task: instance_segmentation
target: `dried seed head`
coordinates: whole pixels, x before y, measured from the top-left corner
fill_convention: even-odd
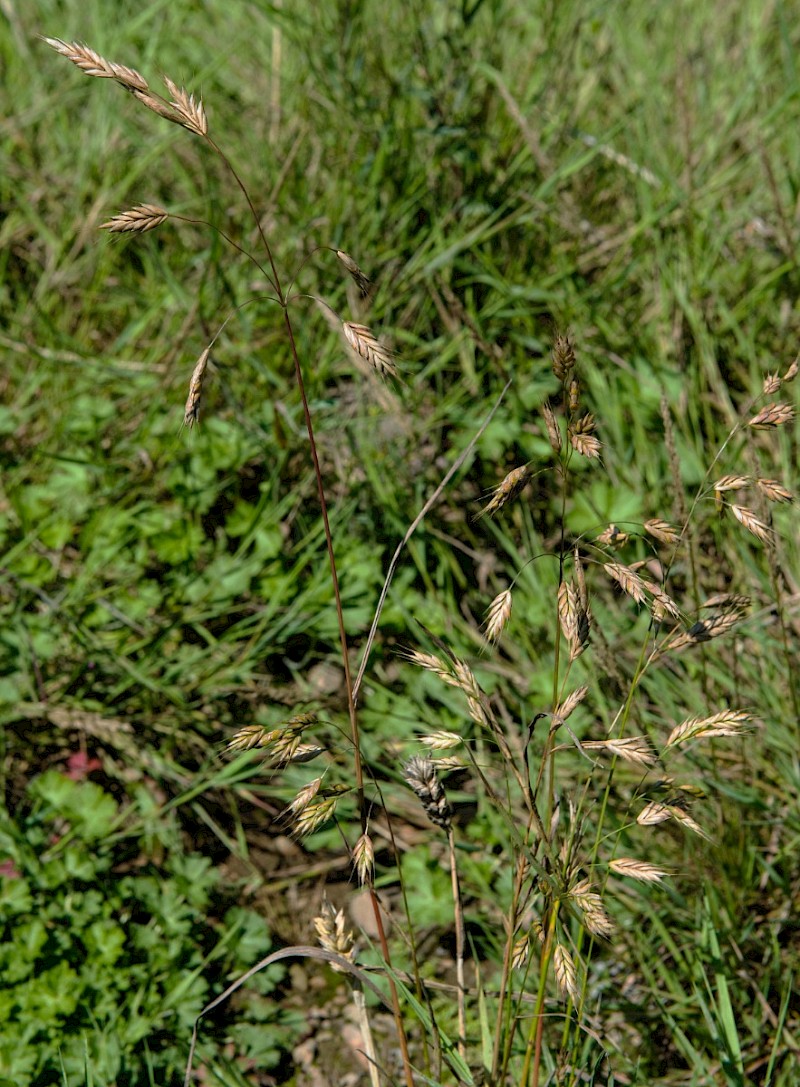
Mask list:
[[[580,387],[577,378],[573,376],[569,383],[568,392],[568,400],[567,400],[569,411],[573,414],[577,412],[580,401]]]
[[[552,371],[559,381],[564,381],[576,365],[576,359],[574,347],[568,335],[558,334],[555,338],[552,354]]]
[[[389,374],[397,377],[397,370],[389,350],[380,343],[367,326],[343,321],[342,328],[345,338],[352,349],[381,375]]]
[[[733,711],[727,710],[704,718],[696,717],[685,720],[673,729],[666,743],[666,748],[672,747],[700,737],[705,738],[710,738],[739,735],[744,731],[753,727],[751,715],[743,711]]]
[[[754,429],[773,430],[791,421],[794,417],[794,408],[787,403],[776,403],[767,406],[749,420],[748,425]]]
[[[578,987],[575,964],[569,952],[563,944],[556,943],[553,956],[554,972],[558,986],[562,993],[577,1005],[580,1000],[580,991]]]
[[[668,871],[657,866],[631,858],[618,858],[610,862],[609,869],[615,874],[648,883],[658,883],[669,875]]]
[[[562,435],[555,415],[549,403],[545,401],[542,407],[542,414],[544,418],[551,447],[557,454],[561,452],[562,446]]]
[[[434,824],[446,830],[451,826],[452,809],[437,775],[435,767],[430,759],[414,756],[406,764],[403,771],[405,780],[420,800],[427,815]]]
[[[642,578],[632,570],[620,564],[612,562],[607,562],[603,566],[610,576],[619,584],[623,591],[632,597],[638,604],[646,603],[645,584]]]
[[[579,550],[576,546],[573,551],[574,586],[578,601],[579,607],[588,613],[589,607],[588,593],[585,580],[584,570]]]
[[[420,736],[420,742],[433,751],[449,750],[464,743],[462,737],[457,733],[445,730],[439,730],[435,732],[427,735]]]
[[[629,542],[630,537],[628,533],[618,528],[615,524],[611,523],[607,527],[603,532],[596,537],[596,543],[602,546],[621,547],[625,545]]]
[[[660,542],[669,545],[676,545],[679,541],[680,535],[677,529],[666,521],[658,518],[654,518],[645,522],[643,527],[648,534],[652,536]]]
[[[369,279],[350,255],[340,250],[336,250],[336,255],[354,281],[358,289],[361,298],[365,299],[369,296],[371,288],[371,283]]]
[[[637,818],[637,823],[643,826],[656,825],[662,822],[669,820],[671,816],[669,807],[667,805],[654,801],[646,804]]]
[[[191,427],[198,421],[199,406],[205,374],[210,355],[211,348],[207,347],[202,353],[195,366],[190,382],[189,392],[185,406],[184,425]]]
[[[43,40],[59,53],[68,59],[88,75],[93,77],[114,79],[129,91],[147,91],[148,85],[145,79],[134,69],[108,61],[83,43],[75,42],[67,43],[62,40],[44,37]]]
[[[772,479],[763,479],[759,478],[755,480],[757,486],[767,499],[774,502],[783,503],[790,503],[794,500],[791,492],[781,485],[779,481]]]
[[[528,934],[523,934],[515,941],[512,951],[512,962],[511,960],[512,969],[518,970],[523,968],[527,963],[530,953],[530,938]]]
[[[152,112],[171,122],[185,127],[183,118],[176,112],[174,108],[165,101],[159,96],[154,94],[148,90],[140,90],[136,89],[132,91],[133,96],[143,105]]]
[[[791,382],[797,375],[800,368],[800,356],[798,356],[789,367],[781,380],[785,383]]]
[[[362,886],[372,881],[374,874],[374,845],[371,837],[365,833],[360,836],[353,849],[353,862],[359,883]]]
[[[783,382],[777,373],[766,375],[763,384],[763,393],[766,395],[772,395],[779,391]]]
[[[277,729],[269,729],[253,723],[238,730],[228,743],[227,747],[229,751],[240,751],[249,750],[256,747],[267,747],[274,742],[281,730]]]
[[[759,519],[752,510],[736,505],[731,505],[730,509],[736,519],[752,534],[762,542],[768,542],[770,539],[770,530],[769,526]]]
[[[287,810],[296,816],[301,812],[312,802],[319,792],[323,779],[321,775],[320,777],[314,779],[301,788],[289,805]]]
[[[352,930],[347,929],[344,911],[336,908],[325,899],[322,905],[321,912],[313,921],[320,945],[324,950],[337,954],[351,962],[355,959],[353,947],[355,939]],[[331,964],[336,972],[343,972],[343,968],[335,964]]]
[[[169,217],[169,213],[158,205],[140,204],[112,218],[101,225],[100,229],[106,229],[113,233],[120,233],[131,232],[142,233],[155,228],[161,224]]]
[[[524,465],[510,471],[492,493],[490,500],[480,513],[479,517],[493,514],[515,499],[522,491],[534,474],[528,465]]]
[[[507,625],[511,615],[512,607],[512,593],[508,589],[501,592],[490,604],[485,623],[485,636],[491,642],[496,642]]]
[[[566,721],[576,708],[584,699],[588,691],[588,686],[583,685],[571,693],[558,707],[555,715],[562,722]]]
[[[714,490],[720,493],[745,488],[749,483],[749,477],[738,475],[727,475],[718,479],[714,484]]]
[[[704,609],[709,608],[715,608],[725,611],[734,611],[743,612],[749,609],[751,604],[750,598],[745,595],[739,594],[717,593],[708,598],[699,606]]]
[[[725,634],[741,621],[741,614],[737,609],[721,611],[696,622],[686,631],[669,640],[664,646],[665,650],[678,651],[704,643]]]
[[[582,741],[581,745],[584,750],[595,750],[611,754],[635,765],[646,767],[654,766],[657,760],[656,756],[648,740],[644,737],[629,737],[627,738],[609,739],[597,741]]]
[[[318,793],[312,800],[306,800],[298,812],[293,812],[293,805],[290,805],[288,811],[295,814],[294,831],[299,838],[312,833],[334,816],[336,807],[341,796],[350,791],[350,787],[342,784],[328,787],[322,791],[317,785]],[[306,790],[302,790],[295,799],[296,802]]]
[[[591,413],[587,413],[568,428],[568,437],[573,448],[580,454],[589,458],[600,458],[601,442],[593,435],[596,425],[594,417]]]
[[[592,935],[607,938],[613,933],[614,927],[602,904],[601,896],[593,890],[589,879],[581,881],[570,889],[570,896],[583,916],[583,920],[587,929]]]
[[[169,104],[177,116],[177,122],[190,131],[200,136],[206,136],[208,131],[207,118],[201,100],[195,98],[186,92],[184,88],[178,86],[165,75],[164,82],[172,98]]]

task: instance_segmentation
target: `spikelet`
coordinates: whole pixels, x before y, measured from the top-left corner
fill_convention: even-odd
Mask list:
[[[783,383],[781,377],[776,373],[766,375],[762,386],[764,395],[773,395],[779,391]]]
[[[404,778],[421,802],[428,818],[436,825],[446,830],[451,826],[452,809],[437,775],[435,767],[430,759],[414,756],[406,764],[403,771]]]
[[[748,425],[754,429],[773,430],[791,421],[794,417],[794,408],[787,403],[776,403],[767,406],[748,421]]]
[[[524,968],[529,958],[530,952],[530,939],[529,934],[522,934],[515,942],[513,946],[511,963],[512,969],[517,970]]]
[[[700,737],[709,738],[740,735],[746,729],[753,727],[751,715],[743,711],[733,711],[727,710],[704,718],[696,717],[685,720],[672,730],[665,746],[668,748]]]
[[[601,546],[621,547],[626,545],[630,538],[628,533],[619,529],[615,524],[610,523],[604,531],[596,537],[596,543]]]
[[[584,700],[588,691],[588,686],[584,685],[572,692],[567,697],[557,708],[554,715],[561,722],[566,721],[574,711],[577,706]]]
[[[126,233],[131,232],[142,233],[155,228],[161,224],[169,217],[169,213],[159,206],[150,204],[140,204],[113,217],[105,223],[101,224],[100,229],[106,229],[113,233]]]
[[[632,858],[618,858],[610,862],[609,868],[614,874],[647,883],[658,883],[663,879],[669,876],[669,871],[655,865]]]
[[[322,904],[321,912],[313,921],[317,936],[321,947],[325,950],[338,955],[352,962],[354,958],[354,952],[353,947],[355,940],[352,930],[347,929],[344,910],[335,908],[326,898]],[[335,964],[331,964],[334,971],[339,972],[344,972],[344,968]]]
[[[564,945],[556,942],[553,958],[554,971],[557,983],[563,994],[570,999],[574,1004],[578,1004],[580,999],[580,993],[577,982],[575,965],[571,955]]]
[[[552,351],[552,366],[553,372],[557,379],[563,382],[569,375],[576,365],[576,359],[574,347],[568,335],[557,334],[555,339]]]
[[[736,609],[730,609],[711,615],[694,623],[688,630],[672,638],[664,645],[663,649],[677,651],[704,643],[728,633],[741,619],[741,613]]]
[[[678,530],[667,522],[658,518],[647,520],[643,526],[646,532],[660,542],[669,545],[674,545],[679,542],[680,536]]]
[[[367,326],[349,322],[342,322],[342,328],[345,338],[352,349],[381,375],[397,376],[397,370],[389,350],[381,344]]]
[[[580,386],[578,380],[573,376],[569,383],[567,394],[567,403],[569,410],[572,414],[576,413],[578,409],[580,401]]]
[[[184,425],[191,428],[198,419],[199,407],[206,370],[210,355],[210,345],[202,353],[195,366],[190,382],[189,393],[185,404]]]
[[[607,938],[613,933],[614,926],[603,907],[601,895],[593,890],[589,879],[584,879],[570,889],[570,896],[582,915],[584,924],[587,929],[592,935]]]
[[[649,767],[655,765],[657,758],[646,737],[629,737],[627,738],[609,739],[597,741],[582,741],[581,745],[584,750],[595,750],[611,754],[635,765]]]
[[[668,805],[653,801],[646,804],[637,818],[637,824],[644,826],[655,825],[670,820],[671,814]]]
[[[599,458],[602,447],[600,441],[593,435],[596,425],[594,417],[591,413],[588,413],[568,427],[568,437],[573,448],[580,454],[588,458]]]
[[[510,590],[506,589],[496,596],[488,607],[484,630],[486,638],[491,642],[496,642],[507,625],[511,615],[512,607],[512,595]]]
[[[768,542],[770,538],[770,531],[769,527],[757,517],[753,511],[747,508],[736,505],[731,505],[730,509],[736,519],[752,534],[762,542]]]
[[[642,578],[629,568],[614,562],[606,562],[604,567],[611,577],[618,583],[625,593],[629,594],[638,604],[644,604],[646,600],[645,584]]]
[[[86,74],[93,77],[114,79],[129,91],[147,92],[148,87],[146,80],[134,69],[108,61],[82,42],[68,42],[58,39],[44,37],[43,40],[59,53],[64,56],[77,66]]]
[[[370,835],[366,833],[361,835],[355,844],[352,857],[354,867],[360,885],[364,885],[369,882],[371,883],[374,877],[374,845]]]
[[[184,88],[178,87],[172,80],[165,76],[164,82],[172,98],[169,104],[173,109],[179,123],[188,130],[200,136],[206,136],[208,131],[208,121],[201,100],[195,98],[186,92]]]
[[[551,447],[557,454],[561,452],[562,446],[562,435],[555,414],[547,401],[545,401],[541,408],[544,419]]]
[[[362,299],[366,299],[369,295],[371,290],[371,283],[369,279],[350,255],[343,251],[337,249],[336,256],[352,278],[358,288],[359,294]]]
[[[782,381],[785,383],[791,382],[797,375],[800,370],[800,356],[798,356],[791,364],[783,376]]]
[[[534,474],[528,464],[512,469],[493,491],[490,500],[477,517],[492,515],[516,498],[522,491]]]
[[[758,488],[768,500],[778,503],[793,503],[794,497],[790,491],[781,485],[778,480],[757,478],[755,482]]]

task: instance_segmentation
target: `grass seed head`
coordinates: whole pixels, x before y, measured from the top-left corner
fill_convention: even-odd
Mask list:
[[[338,955],[352,962],[354,958],[354,946],[355,938],[353,932],[347,926],[343,909],[336,909],[326,898],[323,902],[320,914],[314,918],[314,925],[320,945],[325,950]],[[343,968],[335,964],[331,964],[334,971],[343,973]]]
[[[577,982],[576,970],[573,958],[565,946],[560,943],[556,943],[553,956],[553,965],[557,984],[562,993],[577,1005],[580,1000],[580,992]]]
[[[552,371],[559,381],[564,381],[575,367],[576,359],[574,347],[568,335],[557,334],[555,338],[552,353]]]
[[[794,409],[789,403],[774,403],[764,408],[748,421],[748,425],[753,429],[772,430],[782,426],[794,418]]]
[[[785,383],[791,382],[797,375],[800,370],[800,356],[798,356],[791,364],[783,376],[782,381]]]
[[[177,116],[177,122],[190,131],[200,136],[206,136],[208,131],[208,121],[201,100],[195,98],[165,76],[164,82],[172,98],[169,104]]]
[[[496,643],[509,621],[512,610],[512,595],[510,590],[506,589],[496,596],[488,608],[484,629],[486,638],[491,642]]]
[[[490,500],[480,513],[478,517],[490,516],[512,501],[520,494],[532,477],[533,472],[527,464],[514,469],[506,475],[499,485],[493,491]]]
[[[367,326],[349,322],[342,322],[342,329],[347,342],[354,351],[381,375],[397,376],[397,370],[390,351],[382,345]]]
[[[779,480],[757,478],[755,482],[758,488],[768,500],[779,503],[791,503],[795,500],[791,492],[780,484]]]
[[[658,541],[667,545],[676,545],[679,541],[680,535],[677,529],[668,522],[658,518],[647,520],[643,526],[646,532]]]
[[[560,428],[554,412],[549,403],[545,401],[542,406],[542,414],[545,422],[549,440],[551,447],[556,454],[560,453],[562,449],[562,437]]]
[[[618,858],[610,862],[609,869],[617,875],[626,877],[646,883],[658,883],[669,875],[668,871],[655,865],[632,858]]]
[[[336,255],[355,283],[358,289],[361,298],[365,299],[369,296],[372,284],[369,279],[350,255],[343,251],[337,250]]]
[[[61,39],[44,37],[42,40],[81,69],[84,73],[92,77],[113,79],[130,91],[146,92],[148,88],[146,80],[134,69],[108,61],[85,44],[77,42],[65,42]]]
[[[420,800],[429,819],[436,825],[446,830],[451,826],[452,810],[433,763],[429,758],[414,756],[405,765],[403,775],[407,783]]]
[[[207,347],[200,356],[196,364],[190,380],[189,393],[185,404],[184,425],[191,428],[198,419],[200,402],[205,374],[210,355],[211,348]]]
[[[169,213],[159,206],[150,204],[140,204],[113,217],[105,223],[101,224],[100,229],[106,229],[113,233],[142,233],[150,230],[160,225],[169,217]]]
[[[751,509],[732,504],[729,508],[734,516],[743,526],[748,531],[762,542],[767,542],[771,539],[770,527],[759,519]]]
[[[568,427],[568,436],[573,449],[580,454],[590,459],[599,458],[602,446],[600,442],[594,435],[596,424],[594,417],[590,412]]]
[[[764,395],[773,395],[779,391],[783,383],[781,377],[776,373],[766,375],[763,384],[763,391]]]
[[[363,886],[369,882],[371,883],[374,876],[374,844],[369,834],[365,833],[358,838],[353,849],[353,863],[360,886]]]

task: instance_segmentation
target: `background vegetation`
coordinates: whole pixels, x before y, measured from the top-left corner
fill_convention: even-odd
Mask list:
[[[110,84],[88,81],[36,39],[39,33],[82,42],[155,78],[162,71],[202,96],[216,134],[253,193],[280,267],[298,271],[298,288],[371,325],[398,352],[400,383],[357,372],[319,305],[298,301],[296,323],[331,507],[348,631],[357,649],[368,627],[393,547],[511,378],[512,386],[464,469],[410,544],[388,600],[362,701],[365,758],[393,782],[420,731],[463,727],[456,697],[403,662],[398,650],[421,641],[419,621],[477,660],[486,605],[521,569],[521,597],[501,651],[480,664],[487,688],[522,721],[549,707],[553,682],[554,566],[525,560],[554,546],[561,513],[553,475],[542,475],[506,518],[474,520],[486,495],[514,466],[550,456],[539,407],[558,387],[548,358],[555,328],[570,329],[604,449],[605,470],[586,471],[566,513],[572,535],[678,516],[767,372],[784,372],[798,351],[800,150],[797,4],[752,0],[635,5],[572,0],[237,2],[0,2],[0,357],[0,702],[4,809],[0,834],[0,1076],[5,1084],[174,1082],[182,1069],[192,1020],[206,1001],[276,944],[307,943],[324,884],[343,895],[350,872],[335,830],[322,831],[309,848],[289,837],[279,815],[304,775],[271,776],[249,758],[221,759],[220,746],[238,728],[313,708],[344,729],[344,689],[318,503],[280,310],[266,302],[245,306],[219,339],[197,429],[180,429],[192,365],[233,306],[265,293],[252,268],[205,228],[177,222],[130,241],[98,234],[100,222],[141,201],[222,223],[244,241],[250,228],[240,195],[197,141],[140,109]],[[691,760],[709,842],[677,830],[641,839],[642,857],[676,872],[669,884],[630,890],[612,906],[617,935],[593,953],[588,993],[593,1030],[582,1069],[559,1067],[557,1032],[545,1058],[560,1082],[792,1085],[798,1058],[798,711],[798,523],[792,507],[775,508],[775,547],[718,518],[710,499],[698,514],[694,574],[678,563],[671,582],[686,593],[747,592],[753,603],[742,625],[679,674],[667,668],[648,680],[642,730],[732,703],[759,718],[758,732]],[[206,1030],[201,1058],[221,1083],[301,1081],[302,1041],[325,1033],[312,1017],[336,988],[312,967],[262,973]],[[466,873],[467,912],[478,962],[497,955],[490,902],[506,877],[497,828],[467,790],[460,797],[473,860]],[[449,882],[410,799],[404,861],[415,926],[440,950],[450,929]],[[586,671],[598,717],[617,699],[613,673],[632,670],[648,622],[607,585],[595,605],[606,661],[601,675]],[[797,490],[796,428],[730,445],[717,471],[768,475]],[[315,246],[347,249],[377,284],[366,313],[330,254]],[[662,398],[669,404],[683,489],[677,488],[664,433]]]

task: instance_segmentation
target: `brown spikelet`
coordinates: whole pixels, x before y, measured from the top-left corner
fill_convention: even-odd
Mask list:
[[[335,908],[326,898],[322,904],[321,912],[313,921],[316,933],[321,947],[325,950],[336,954],[352,962],[354,958],[354,949],[355,937],[352,931],[346,927],[346,922],[344,910]],[[343,972],[344,968],[334,963],[332,967],[335,972]]]
[[[352,859],[360,886],[372,881],[374,871],[374,844],[369,834],[365,833],[359,837],[353,849]]]
[[[770,430],[775,429],[791,421],[794,417],[794,408],[787,403],[776,403],[767,406],[749,420],[748,425],[754,429]]]
[[[669,875],[669,871],[652,864],[631,858],[618,858],[610,862],[609,869],[617,875],[631,878],[645,883],[658,883]]]
[[[299,792],[287,810],[287,814],[294,815],[294,833],[300,838],[312,833],[334,816],[336,807],[341,796],[350,791],[350,787],[343,784],[331,786],[325,789],[320,788],[321,779],[317,779]],[[308,794],[315,785],[315,791],[309,796]]]
[[[678,543],[680,535],[677,529],[666,521],[658,518],[653,518],[644,523],[644,528],[646,532],[660,542],[669,545],[674,545]]]
[[[255,724],[245,726],[237,731],[228,743],[227,748],[231,751],[243,751],[258,747],[267,747],[272,744],[280,733],[281,729],[271,729]]]
[[[451,826],[452,809],[437,775],[435,767],[430,759],[414,756],[406,764],[403,771],[405,780],[420,800],[429,819],[436,825],[446,830]]]
[[[692,817],[678,804],[668,805],[669,815],[677,822],[694,833],[706,840],[710,840],[710,837]]]
[[[646,767],[654,766],[657,760],[656,756],[648,740],[644,737],[627,737],[629,738],[610,739],[598,741],[581,741],[581,747],[586,750],[595,750],[609,753],[635,765]]]
[[[664,650],[678,651],[704,643],[728,633],[741,619],[741,613],[736,609],[729,609],[709,616],[695,622],[688,630],[677,635],[669,640],[664,646]]]
[[[656,825],[670,819],[671,815],[669,807],[662,803],[653,801],[646,804],[637,818],[637,823],[643,826]]]
[[[479,517],[493,514],[515,499],[521,492],[532,477],[533,473],[528,465],[524,465],[510,471],[492,493],[490,500],[480,513]]]
[[[147,91],[148,85],[145,79],[134,69],[108,61],[83,43],[75,42],[68,43],[62,40],[44,37],[43,40],[59,53],[68,59],[88,75],[93,77],[114,79],[129,91]]]
[[[361,299],[365,299],[369,296],[371,289],[371,283],[369,279],[350,255],[343,251],[337,249],[336,256],[343,265],[357,286]]]
[[[794,497],[790,491],[781,485],[778,480],[757,478],[755,481],[758,488],[765,496],[768,500],[779,503],[793,503]]]
[[[770,531],[769,527],[757,517],[753,511],[747,508],[736,505],[731,505],[730,509],[734,516],[750,533],[763,542],[768,542],[770,538]]]
[[[615,524],[611,523],[607,527],[603,532],[596,537],[596,543],[601,546],[622,547],[629,542],[630,537],[628,533],[618,528]]]
[[[570,896],[582,915],[584,924],[587,929],[592,935],[607,938],[613,933],[614,927],[602,904],[601,896],[593,890],[589,879],[584,879],[570,889]]]
[[[576,413],[580,403],[580,386],[577,378],[573,376],[569,383],[567,394],[567,402],[570,413]]]
[[[179,119],[178,123],[182,124],[186,129],[200,136],[206,136],[208,131],[208,121],[201,100],[187,93],[184,88],[177,86],[172,80],[165,76],[164,82],[171,96],[170,105]]]
[[[566,582],[562,582],[559,587],[558,594],[558,612],[563,634],[570,646],[570,661],[575,660],[584,650],[588,643],[590,630],[588,613],[582,609],[575,588]]]
[[[589,601],[583,565],[579,550],[576,546],[573,551],[574,586],[580,608],[587,613],[589,609]]]
[[[573,959],[566,947],[560,943],[556,943],[553,956],[553,965],[557,984],[562,993],[576,1004],[580,1002],[580,992],[577,982],[576,969]]]
[[[549,440],[551,447],[557,454],[561,452],[562,446],[562,435],[554,412],[549,403],[545,401],[542,406],[542,414],[544,418]]]
[[[184,126],[184,120],[176,110],[159,96],[154,94],[148,90],[139,90],[137,89],[132,91],[133,96],[143,105],[149,110],[173,123]]]
[[[600,441],[593,435],[596,425],[594,417],[591,413],[588,413],[568,427],[568,437],[573,448],[580,454],[588,458],[599,458],[602,447]]]
[[[159,206],[150,204],[140,204],[113,217],[105,223],[101,224],[100,229],[106,229],[113,233],[122,233],[131,232],[142,233],[155,228],[164,222],[169,217],[169,213]]]
[[[381,344],[367,326],[349,322],[342,322],[342,328],[345,338],[352,349],[381,375],[388,374],[392,376],[397,376],[397,370],[391,354],[388,349]]]
[[[710,738],[739,735],[745,730],[753,727],[751,715],[743,711],[735,711],[727,710],[704,718],[696,717],[685,720],[674,728],[670,734],[665,747],[669,748],[699,738]]]
[[[741,594],[717,593],[707,598],[700,606],[703,609],[713,608],[723,611],[734,611],[743,612],[749,609],[751,604],[751,600],[748,596]]]
[[[206,370],[210,355],[211,348],[207,347],[202,353],[197,362],[191,377],[189,391],[185,406],[184,425],[191,427],[198,421],[199,407]]]
[[[653,582],[647,579],[642,579],[642,584],[652,597],[652,609],[654,617],[657,621],[661,621],[668,615],[675,619],[679,619],[681,615],[679,607],[672,598],[657,585]]]
[[[521,970],[526,964],[530,954],[530,938],[529,934],[522,934],[515,942],[513,946],[511,965],[513,970]]]
[[[773,395],[780,390],[782,383],[783,383],[781,377],[776,373],[766,375],[762,386],[764,395]]]
[[[797,375],[800,370],[800,356],[798,356],[791,364],[783,376],[782,381],[785,383],[791,382]]]
[[[576,365],[576,359],[574,347],[568,335],[557,334],[555,338],[552,353],[552,365],[553,373],[560,381],[564,381]]]
[[[459,745],[463,742],[463,738],[457,733],[445,730],[437,730],[437,731],[420,737],[420,742],[432,750],[447,750]]]
[[[645,584],[640,576],[628,568],[617,563],[607,562],[604,567],[611,577],[619,584],[623,591],[632,597],[637,603],[642,604],[646,602]]]
[[[732,490],[737,490],[746,487],[749,483],[749,477],[738,475],[726,475],[718,479],[714,484],[714,490],[720,493]]]
[[[507,625],[511,615],[512,607],[512,595],[510,590],[506,589],[499,594],[491,603],[487,612],[484,630],[486,638],[491,642],[496,642]]]
[[[585,698],[588,691],[588,686],[584,685],[572,692],[567,697],[558,707],[555,714],[562,722],[567,720],[576,708]]]

